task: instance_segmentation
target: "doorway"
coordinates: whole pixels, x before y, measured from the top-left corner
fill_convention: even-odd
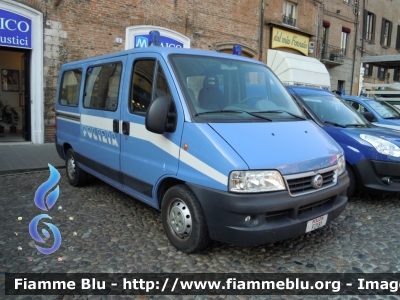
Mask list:
[[[6,47],[0,47],[0,68],[1,74],[0,103],[0,143],[5,142],[22,142],[31,140],[31,123],[30,100],[30,88],[29,77],[30,72],[29,68],[30,64],[31,50]]]

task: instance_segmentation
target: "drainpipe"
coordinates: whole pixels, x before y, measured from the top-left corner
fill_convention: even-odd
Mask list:
[[[259,45],[259,61],[262,61],[263,49],[263,40],[264,22],[264,0],[261,0],[260,4],[261,6],[261,10],[260,8],[261,13],[260,20],[260,28]]]
[[[358,27],[359,24],[358,19],[360,10],[358,7],[358,12],[355,19],[355,25],[356,23],[355,29],[356,27],[355,34],[354,42],[353,59],[352,69],[351,82],[350,91],[350,95],[352,95],[353,91],[354,77],[354,73],[356,57],[357,49],[357,45]],[[360,29],[363,30],[363,28]],[[360,77],[359,80],[360,82]]]

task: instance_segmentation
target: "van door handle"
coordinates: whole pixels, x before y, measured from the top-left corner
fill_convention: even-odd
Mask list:
[[[118,133],[119,133],[119,120],[113,120],[113,132]]]
[[[123,121],[122,124],[122,133],[125,135],[129,135],[130,123],[126,121]]]

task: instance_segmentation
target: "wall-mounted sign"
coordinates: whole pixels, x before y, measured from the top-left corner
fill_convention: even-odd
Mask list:
[[[6,10],[0,9],[0,46],[12,47],[25,48],[32,49],[32,20],[15,13]]]
[[[160,42],[162,47],[168,47],[183,48],[183,44],[176,40],[171,38],[160,35]],[[137,48],[148,47],[148,42],[149,34],[145,34],[147,35],[138,35],[134,36],[134,48]]]
[[[125,49],[137,48],[148,47],[149,31],[156,30],[160,32],[160,42],[162,47],[186,48],[190,48],[190,39],[187,37],[175,31],[163,27],[144,25],[129,27],[126,30],[126,42]]]
[[[272,29],[271,46],[272,49],[277,48],[289,48],[294,49],[302,53],[307,56],[309,48],[309,37],[301,35],[300,34],[273,27],[275,28]]]

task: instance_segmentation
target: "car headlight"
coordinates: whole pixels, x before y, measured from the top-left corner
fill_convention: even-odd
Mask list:
[[[346,167],[345,156],[343,155],[338,158],[338,176],[342,174],[343,174],[346,169]]]
[[[364,134],[360,134],[360,138],[371,144],[377,151],[378,152],[385,155],[397,157],[400,157],[400,148],[394,144],[382,138]]]
[[[283,179],[281,175],[278,171],[270,170],[261,170],[259,171],[234,171],[230,173],[229,180],[229,191],[233,192],[242,193],[250,193],[265,192],[282,190],[286,189]]]

